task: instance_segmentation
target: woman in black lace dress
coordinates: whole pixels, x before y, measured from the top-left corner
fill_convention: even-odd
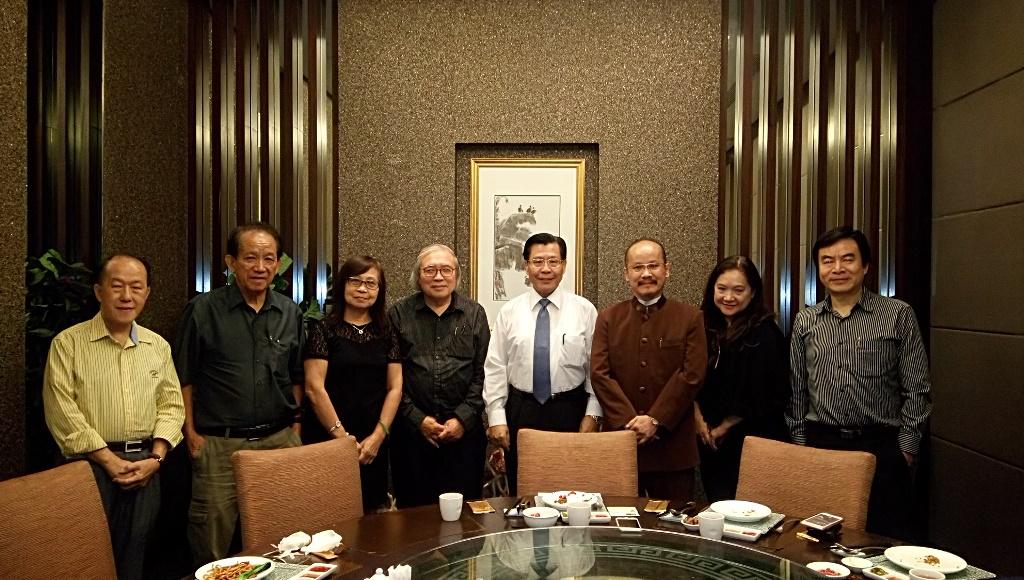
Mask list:
[[[334,309],[326,319],[314,322],[310,328],[304,351],[305,391],[311,410],[303,427],[303,440],[308,443],[352,435],[358,441],[364,511],[369,513],[388,505],[388,474],[389,458],[387,438],[401,398],[402,380],[401,358],[396,335],[391,331],[385,311],[386,299],[386,279],[379,262],[370,256],[351,257],[340,267],[336,277]]]
[[[789,439],[783,415],[790,396],[787,347],[785,339],[764,301],[761,277],[752,262],[744,256],[732,256],[721,261],[709,276],[702,305],[707,339],[709,360],[705,383],[698,395],[695,407],[696,428],[701,458],[700,471],[706,495],[711,502],[735,497],[743,438],[747,435],[783,440]]]

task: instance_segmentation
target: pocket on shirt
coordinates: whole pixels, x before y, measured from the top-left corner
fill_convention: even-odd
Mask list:
[[[567,366],[582,367],[582,363],[587,361],[585,337],[576,335],[563,335],[561,349],[561,359],[563,364]]]
[[[897,352],[898,346],[894,340],[882,339],[872,339],[863,342],[857,350],[856,360],[857,364],[857,373],[864,377],[880,377],[888,375],[896,365]]]

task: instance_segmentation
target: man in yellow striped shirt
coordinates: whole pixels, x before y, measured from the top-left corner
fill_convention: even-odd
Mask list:
[[[157,334],[135,323],[150,293],[149,265],[145,260],[129,255],[113,255],[102,264],[94,291],[101,310],[94,318],[58,333],[51,346],[46,366],[43,394],[46,423],[64,455],[70,460],[85,459],[90,460],[106,511],[119,579],[142,578],[146,544],[160,507],[159,469],[166,454],[181,440],[184,409],[179,384],[168,343]]]

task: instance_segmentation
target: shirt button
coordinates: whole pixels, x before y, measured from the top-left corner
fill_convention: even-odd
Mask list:
[[[642,368],[647,366],[647,362],[646,361],[642,361],[641,360],[640,365]]]
[[[647,337],[642,337],[640,340],[641,344],[646,344],[648,341]]]
[[[644,386],[640,386],[639,388],[639,392],[644,393],[646,391],[646,387]]]

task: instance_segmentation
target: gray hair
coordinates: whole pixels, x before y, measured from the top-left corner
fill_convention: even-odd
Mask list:
[[[420,272],[422,265],[422,261],[425,256],[435,251],[444,251],[451,255],[454,260],[456,273],[455,280],[457,289],[461,280],[461,269],[457,255],[449,246],[441,243],[435,243],[427,246],[420,250],[411,271],[409,280],[412,287],[418,291],[422,291],[420,284]]]

